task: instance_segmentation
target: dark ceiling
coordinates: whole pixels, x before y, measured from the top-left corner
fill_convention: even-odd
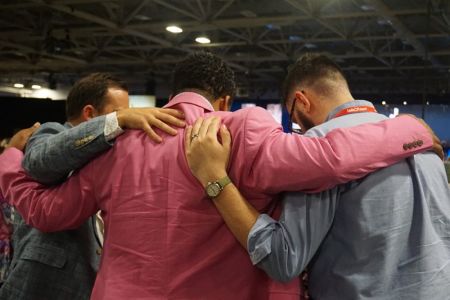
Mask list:
[[[62,0],[58,1],[30,0],[17,1],[2,0],[0,8],[0,78],[3,84],[17,80],[37,80],[53,85],[57,82],[71,83],[85,73],[95,71],[107,71],[117,73],[129,81],[138,94],[154,88],[163,92],[175,63],[188,53],[203,49],[216,53],[229,62],[238,75],[241,94],[253,97],[275,97],[288,65],[306,51],[325,53],[333,57],[344,69],[355,93],[364,94],[420,95],[426,93],[449,99],[450,89],[450,0],[213,0]],[[167,25],[179,25],[183,30],[182,34],[174,34],[165,30]],[[212,43],[205,45],[196,43],[195,38],[200,35],[208,36]]]

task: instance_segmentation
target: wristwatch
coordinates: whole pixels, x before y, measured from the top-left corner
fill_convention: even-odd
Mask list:
[[[218,196],[224,188],[227,185],[232,182],[228,176],[226,176],[214,182],[208,182],[206,188],[205,188],[207,196],[210,198],[214,198]]]

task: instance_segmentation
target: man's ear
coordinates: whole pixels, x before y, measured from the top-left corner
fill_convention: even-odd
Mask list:
[[[97,110],[91,105],[87,105],[83,107],[81,116],[82,116],[83,121],[87,121],[97,116],[98,114]]]
[[[309,113],[311,109],[311,104],[312,104],[306,93],[303,91],[296,91],[295,95],[296,99],[296,105],[299,105],[298,109],[303,112]]]
[[[220,99],[219,109],[222,111],[229,111],[231,107],[231,98],[230,96],[226,96],[221,98]]]

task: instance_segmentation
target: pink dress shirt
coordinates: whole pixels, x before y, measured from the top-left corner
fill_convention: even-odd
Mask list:
[[[60,186],[48,188],[31,181],[20,168],[21,152],[10,148],[0,158],[0,191],[17,207],[27,222],[44,231],[52,231],[75,228],[100,209],[105,223],[105,241],[101,265],[91,299],[137,299],[207,299],[222,300],[299,299],[299,280],[286,284],[275,283],[260,270],[252,265],[246,252],[231,234],[210,200],[205,197],[203,188],[190,172],[184,154],[184,128],[176,137],[165,136],[162,144],[153,143],[142,131],[131,131],[119,137],[114,147],[81,169]],[[199,116],[219,114],[232,133],[233,141],[229,175],[247,199],[260,211],[270,211],[275,193],[287,190],[324,190],[342,182],[358,178],[378,168],[384,167],[410,155],[431,147],[432,141],[424,127],[411,118],[404,118],[347,129],[337,129],[324,138],[308,138],[284,133],[268,112],[260,108],[243,109],[236,112],[213,112],[203,97],[194,93],[181,93],[167,105],[184,111],[187,123],[193,123]],[[419,139],[423,141],[423,146],[404,151],[403,144]]]

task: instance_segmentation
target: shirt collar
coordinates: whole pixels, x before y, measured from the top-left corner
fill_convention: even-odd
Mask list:
[[[214,109],[211,103],[206,98],[199,94],[194,92],[182,92],[173,97],[165,107],[171,107],[179,103],[187,102],[190,103],[200,106],[212,112],[214,111]]]
[[[374,106],[371,102],[364,100],[354,100],[349,102],[348,102],[341,105],[337,107],[329,113],[329,114],[326,120],[324,121],[326,122],[334,118],[338,112],[339,113],[341,110],[346,109],[352,107],[363,106],[367,106],[374,107]]]

